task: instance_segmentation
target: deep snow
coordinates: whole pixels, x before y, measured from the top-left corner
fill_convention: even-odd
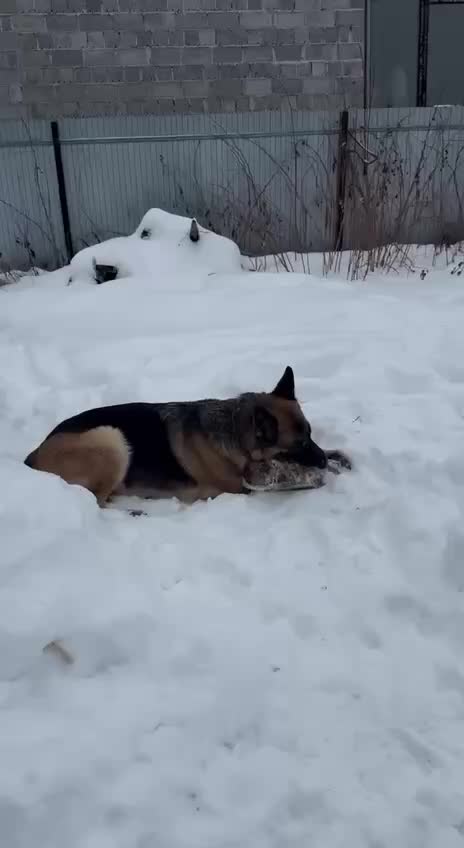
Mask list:
[[[0,831],[4,848],[392,848],[461,848],[464,844],[464,521],[464,363],[462,281],[441,268],[422,281],[391,276],[357,284],[293,274],[214,273],[192,261],[191,275],[173,263],[169,275],[151,272],[102,285],[66,284],[70,268],[0,290],[0,482]],[[357,469],[316,491],[246,497],[226,496],[185,509],[173,501],[149,503],[149,516],[135,519],[116,507],[101,512],[90,493],[24,467],[22,459],[60,419],[90,406],[132,400],[180,400],[271,388],[287,364],[294,366],[300,399],[321,444],[351,452]],[[41,650],[52,639],[60,639],[76,660],[69,667]]]

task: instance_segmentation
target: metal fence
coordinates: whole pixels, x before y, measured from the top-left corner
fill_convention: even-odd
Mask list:
[[[134,230],[147,209],[154,206],[198,218],[201,223],[236,240],[245,252],[256,254],[366,247],[391,240],[407,242],[454,241],[464,237],[464,107],[440,107],[408,110],[358,110],[318,113],[301,112],[69,119],[58,122],[0,122],[0,259],[4,267],[55,267],[86,245]]]

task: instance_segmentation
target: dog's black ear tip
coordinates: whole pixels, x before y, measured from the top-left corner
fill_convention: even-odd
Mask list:
[[[295,400],[295,383],[293,370],[291,366],[287,366],[282,377],[273,391],[272,394],[287,400]]]

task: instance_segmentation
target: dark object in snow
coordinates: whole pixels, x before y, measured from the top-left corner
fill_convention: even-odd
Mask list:
[[[200,236],[198,227],[197,223],[195,219],[192,219],[192,221],[189,236],[191,241],[195,243],[199,241]]]
[[[141,235],[140,234],[141,239],[149,239],[151,236],[151,230],[146,228],[142,230]]]
[[[72,665],[74,662],[74,658],[67,648],[65,648],[60,640],[54,640],[45,645],[43,649],[42,648],[44,654],[49,654],[55,657],[63,663],[67,665]]]
[[[95,279],[97,284],[101,284],[116,279],[118,273],[118,269],[114,266],[110,265],[99,264],[95,263],[94,267]]]
[[[327,461],[327,470],[310,466],[287,455],[281,454],[270,460],[250,462],[245,469],[243,480],[243,484],[246,489],[259,492],[272,491],[283,491],[319,488],[325,484],[327,471],[339,475],[343,469],[351,470],[351,463],[348,457],[340,451],[326,451]]]
[[[327,470],[338,475],[343,470],[352,470],[352,463],[348,456],[341,451],[337,450],[332,450],[330,451],[326,451],[326,455],[328,463]]]

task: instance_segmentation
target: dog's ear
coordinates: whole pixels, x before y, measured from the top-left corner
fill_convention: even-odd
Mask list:
[[[278,422],[276,418],[264,407],[258,406],[255,410],[254,416],[255,436],[258,447],[272,447],[277,444],[279,435]]]
[[[288,365],[283,375],[277,385],[272,392],[272,395],[287,400],[295,400],[295,383],[293,369]]]

